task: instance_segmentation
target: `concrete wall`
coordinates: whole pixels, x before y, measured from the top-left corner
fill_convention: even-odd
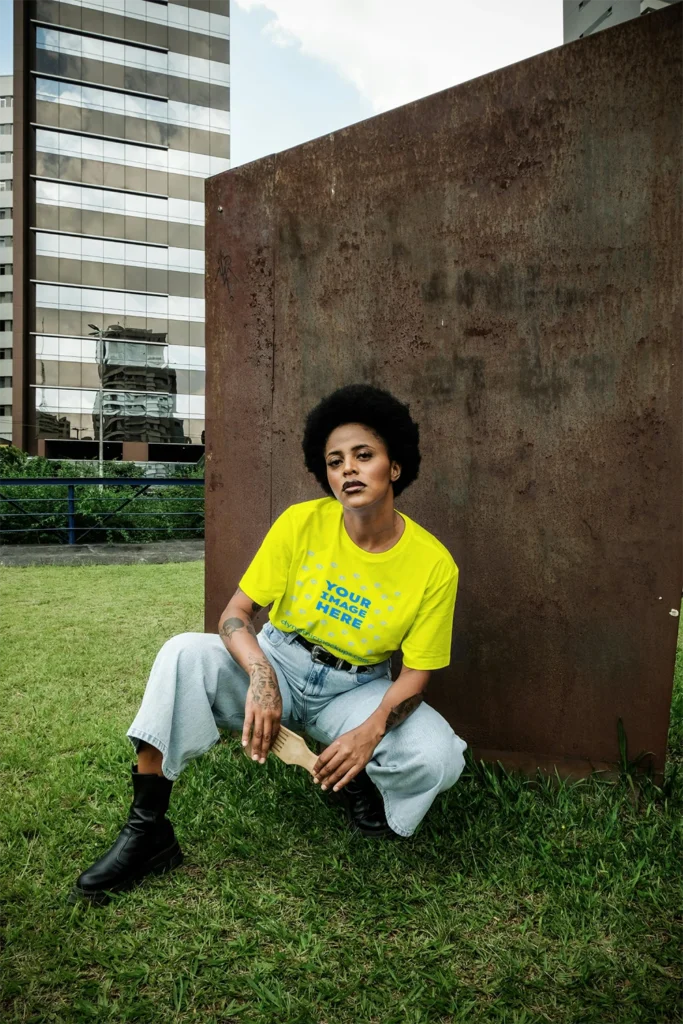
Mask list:
[[[292,150],[219,175],[207,183],[207,629],[216,630],[218,616],[274,517],[291,503],[322,495],[303,467],[300,443],[304,414],[330,389],[355,381],[372,381],[407,401],[421,426],[424,461],[420,478],[396,504],[447,544],[461,569],[451,668],[435,674],[428,698],[479,753],[526,767],[557,765],[579,772],[617,760],[617,718],[624,720],[631,755],[650,750],[661,768],[664,756],[681,591],[681,5],[505,68]]]

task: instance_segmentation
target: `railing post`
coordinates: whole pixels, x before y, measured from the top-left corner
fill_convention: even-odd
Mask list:
[[[75,488],[73,484],[68,484],[68,541],[69,545],[75,545],[75,539]]]

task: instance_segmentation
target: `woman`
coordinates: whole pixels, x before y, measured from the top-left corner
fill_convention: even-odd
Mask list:
[[[219,741],[218,727],[240,729],[254,761],[263,765],[281,723],[326,745],[316,763],[314,781],[343,801],[350,824],[366,837],[411,836],[438,793],[454,785],[462,770],[466,745],[422,698],[432,670],[448,666],[458,569],[447,549],[432,535],[394,508],[394,499],[419,476],[419,429],[404,405],[387,392],[367,385],[350,385],[326,397],[307,417],[303,442],[305,462],[328,496],[290,506],[274,523],[219,620],[218,634],[182,634],[167,641],[155,660],[141,706],[128,734],[139,756],[132,773],[134,796],[128,819],[110,850],[78,878],[72,897],[98,899],[106,892],[124,889],[149,874],[169,871],[183,860],[167,813],[172,785],[186,764]],[[253,614],[272,603],[269,620],[257,637],[252,622]],[[404,663],[398,678],[391,682],[390,657],[400,647]]]

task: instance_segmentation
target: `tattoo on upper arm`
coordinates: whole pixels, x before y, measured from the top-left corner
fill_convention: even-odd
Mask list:
[[[250,620],[245,621],[237,617],[231,617],[224,620],[219,630],[219,635],[225,639],[230,640],[233,634],[240,629],[246,629],[248,633],[255,637],[256,633],[253,625]]]
[[[260,605],[252,600],[252,613],[254,614],[261,610],[263,606]],[[236,591],[234,596],[237,596],[237,594],[242,594],[246,597],[249,597],[238,587]]]
[[[416,694],[409,697],[391,709],[386,720],[386,727],[387,731],[403,722],[422,702],[423,698],[422,694]]]

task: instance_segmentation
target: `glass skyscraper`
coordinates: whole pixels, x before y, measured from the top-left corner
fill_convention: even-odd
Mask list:
[[[94,458],[102,434],[106,457],[158,461],[196,461],[204,439],[204,178],[229,167],[229,0],[15,0],[15,147],[14,188],[15,223],[13,436],[21,448],[56,458]],[[17,268],[18,231],[23,243]]]

